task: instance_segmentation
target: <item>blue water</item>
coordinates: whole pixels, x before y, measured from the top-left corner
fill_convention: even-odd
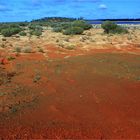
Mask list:
[[[128,21],[130,22],[124,21],[118,21],[114,23],[121,24],[140,24],[140,21],[137,22],[133,21]],[[93,24],[102,24],[103,21],[88,21],[88,23]]]

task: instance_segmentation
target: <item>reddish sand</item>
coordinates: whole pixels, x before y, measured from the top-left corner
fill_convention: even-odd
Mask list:
[[[95,50],[84,52],[86,51],[79,50],[73,51],[59,50],[50,46],[48,48],[48,56],[46,59],[41,53],[35,54],[30,54],[15,56],[16,59],[9,61],[9,63],[1,66],[1,74],[3,77],[0,87],[0,92],[6,93],[0,96],[0,120],[1,118],[0,127],[0,139],[59,139],[112,139],[140,139],[140,112],[139,108],[140,104],[140,60],[139,55],[128,54],[129,49],[124,51],[112,50]],[[136,53],[139,54],[139,51],[132,50]],[[10,78],[10,81],[4,82]],[[4,73],[7,76],[3,76]]]

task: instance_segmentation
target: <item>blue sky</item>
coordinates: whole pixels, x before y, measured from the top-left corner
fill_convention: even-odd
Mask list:
[[[22,21],[36,19],[43,17],[53,16],[70,17],[83,17],[89,19],[111,18],[140,18],[140,0],[0,0],[0,20],[1,22],[8,21]]]

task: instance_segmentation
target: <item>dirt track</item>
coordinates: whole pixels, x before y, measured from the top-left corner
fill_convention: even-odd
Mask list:
[[[139,109],[140,103],[140,62],[139,51],[134,51],[137,55],[128,53],[131,49],[125,51],[107,50],[95,50],[84,53],[82,50],[72,51],[57,50],[51,46],[48,46],[48,58],[44,57],[41,53],[35,54],[20,55],[5,65],[1,66],[1,75],[7,75],[7,77],[1,78],[0,93],[1,91],[0,100],[1,121],[0,124],[0,138],[11,139],[27,139],[31,138],[38,139],[52,138],[56,139],[69,138],[87,138],[95,138],[104,139],[115,138],[136,139],[140,138],[140,113]]]

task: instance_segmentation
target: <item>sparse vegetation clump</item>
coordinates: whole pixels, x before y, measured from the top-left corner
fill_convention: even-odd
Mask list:
[[[88,30],[92,28],[92,25],[87,23],[88,22],[86,22],[82,20],[77,20],[73,22],[72,25],[74,27],[79,27],[83,29],[84,30]]]
[[[9,61],[11,61],[15,59],[16,58],[12,56],[8,56],[7,59]]]
[[[72,44],[68,44],[70,45],[66,46],[66,49],[71,50],[72,50],[76,49],[76,45]]]
[[[13,35],[17,34],[23,29],[15,27],[13,27],[9,28],[11,27],[7,28],[1,30],[1,34],[5,37],[9,37]]]
[[[110,34],[110,33],[115,34],[128,33],[128,30],[122,27],[111,21],[106,21],[101,24],[103,25],[101,25],[104,30],[105,33]]]
[[[34,22],[70,22],[76,20],[76,18],[72,18],[62,17],[46,17],[39,19],[31,21]]]
[[[30,23],[26,22],[21,22],[20,21],[19,26],[24,27],[25,27]]]
[[[8,37],[13,36],[11,35],[19,34],[21,36],[26,36],[28,32],[31,36],[33,35],[37,36],[41,36],[43,31],[43,29],[47,29],[48,27],[52,28],[54,32],[61,32],[65,34],[66,35],[72,35],[81,34],[85,31],[83,30],[87,30],[93,27],[85,21],[81,19],[65,18],[61,18],[57,17],[59,18],[47,18],[40,20],[36,20],[29,23],[27,22],[12,23],[0,24],[0,32],[3,36]]]
[[[40,30],[32,30],[30,33],[30,35],[41,36],[42,35],[42,31]]]
[[[81,34],[85,31],[83,30],[87,30],[93,27],[91,26],[93,25],[91,25],[86,22],[82,20],[74,20],[76,21],[68,22],[54,23],[50,25],[53,29],[54,32],[61,32],[66,35],[72,35]]]
[[[20,32],[19,35],[22,36],[26,36],[27,34],[27,33],[23,31],[24,32]]]
[[[6,38],[2,38],[2,41],[6,41]]]
[[[56,27],[52,29],[54,30],[52,31],[57,32],[62,32],[63,28],[61,27]]]
[[[41,47],[40,49],[39,47],[38,52],[43,53],[44,53],[44,51]]]
[[[65,30],[70,27],[72,27],[72,22],[63,22],[65,23],[60,23],[59,27],[60,26],[63,30]]]
[[[6,48],[7,47],[6,44],[2,44],[4,43],[0,44],[1,49],[2,48]]]
[[[34,24],[29,24],[28,28],[31,30],[35,30],[36,29],[36,25]]]
[[[13,35],[17,34],[23,30],[23,28],[22,28],[16,23],[6,23],[4,24],[0,24],[0,33],[5,37],[9,37]]]
[[[43,28],[42,27],[35,24],[29,26],[30,34],[30,35],[41,36],[42,34]]]
[[[31,53],[32,52],[32,48],[28,46],[24,48],[23,49],[23,53]]]
[[[37,24],[33,24],[28,27],[33,30],[38,30],[42,31],[43,29],[42,25]]]
[[[67,35],[71,35],[82,34],[84,32],[83,28],[79,27],[70,27],[66,29],[63,33],[63,34]]]
[[[41,78],[40,74],[36,74],[33,79],[33,82],[36,83],[40,80],[41,80]]]
[[[43,29],[42,26],[41,26],[37,24],[30,24],[28,27],[30,31],[30,33],[29,31],[30,35],[41,36],[42,34]]]
[[[14,49],[15,52],[20,53],[21,51],[21,47],[16,46]]]

